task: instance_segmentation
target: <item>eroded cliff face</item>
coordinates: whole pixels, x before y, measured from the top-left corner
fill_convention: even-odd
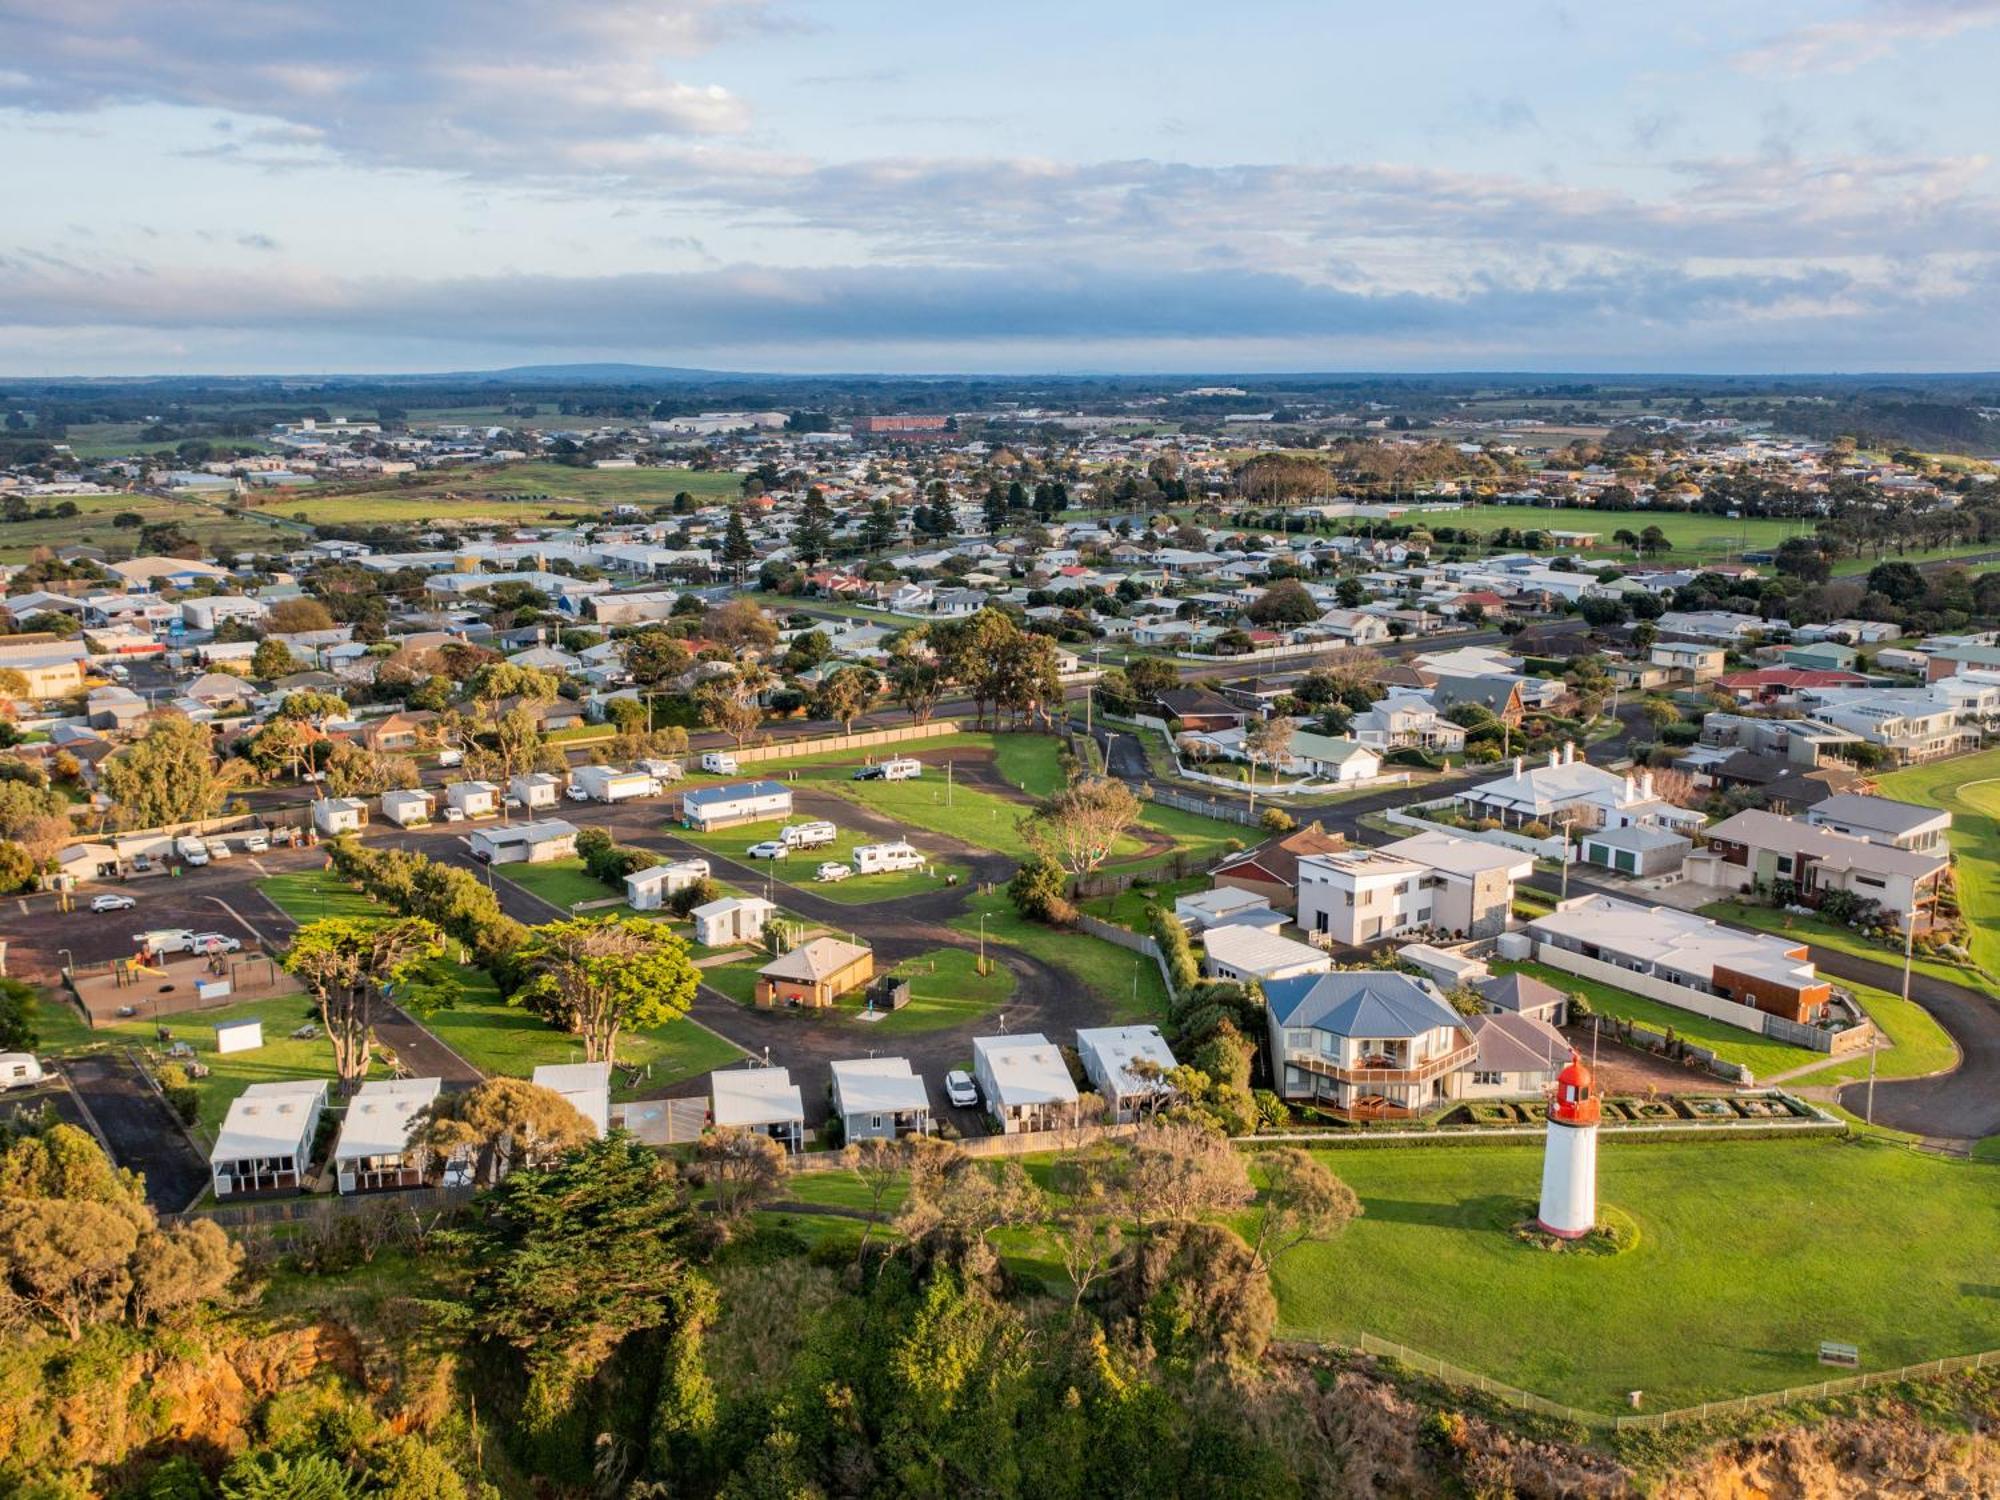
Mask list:
[[[363,1369],[359,1345],[349,1331],[329,1323],[252,1335],[207,1328],[178,1337],[144,1340],[112,1331],[78,1345],[46,1340],[16,1353],[0,1386],[0,1453],[14,1473],[113,1470],[141,1450],[180,1447],[230,1455],[248,1445],[258,1410],[268,1398],[330,1374],[356,1379]]]
[[[1865,1419],[1840,1418],[1821,1426],[1793,1428],[1764,1438],[1724,1444],[1674,1475],[1658,1492],[1662,1500],[1913,1500],[1917,1497],[2000,1496],[2000,1450],[1992,1441],[1922,1426],[1912,1416],[1887,1413]]]

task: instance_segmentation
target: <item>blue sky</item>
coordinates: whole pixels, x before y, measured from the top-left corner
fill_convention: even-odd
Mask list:
[[[806,371],[1509,369],[1739,371],[1994,369],[2000,325],[2000,0],[1825,0],[1819,4],[1577,4],[1023,3],[980,8],[880,0],[349,0],[0,0],[0,370],[14,375],[438,369],[597,359]]]

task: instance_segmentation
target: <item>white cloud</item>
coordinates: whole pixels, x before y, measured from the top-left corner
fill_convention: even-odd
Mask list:
[[[1894,54],[1904,43],[1942,41],[1969,30],[2000,24],[2000,0],[1879,0],[1862,13],[1841,19],[1810,24],[1773,37],[1736,55],[1737,65],[1749,72],[1784,75],[1850,71]]]

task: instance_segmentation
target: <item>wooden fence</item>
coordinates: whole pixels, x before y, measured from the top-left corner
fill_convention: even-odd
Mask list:
[[[771,744],[730,751],[740,766],[800,756],[871,748],[927,740],[961,733],[961,726],[956,720],[943,720],[858,733],[809,739],[777,741]]]

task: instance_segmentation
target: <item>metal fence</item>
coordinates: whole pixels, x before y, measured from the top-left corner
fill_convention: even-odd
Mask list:
[[[1486,1395],[1516,1408],[1595,1429],[1620,1433],[1658,1431],[1677,1425],[1733,1416],[1809,1401],[1819,1401],[1916,1380],[1926,1380],[2000,1364],[2000,1351],[1989,1351],[1931,1361],[1650,1414],[1618,1416],[1581,1410],[1474,1372],[1405,1345],[1363,1333],[1348,1342],[1281,1341],[1281,1346],[1300,1350],[1343,1349],[1393,1359],[1408,1369],[1450,1385]]]
[[[1200,815],[1253,827],[1261,826],[1262,812],[1254,813],[1233,800],[1189,794],[1166,789],[1154,783],[1150,799],[1157,804]]]

